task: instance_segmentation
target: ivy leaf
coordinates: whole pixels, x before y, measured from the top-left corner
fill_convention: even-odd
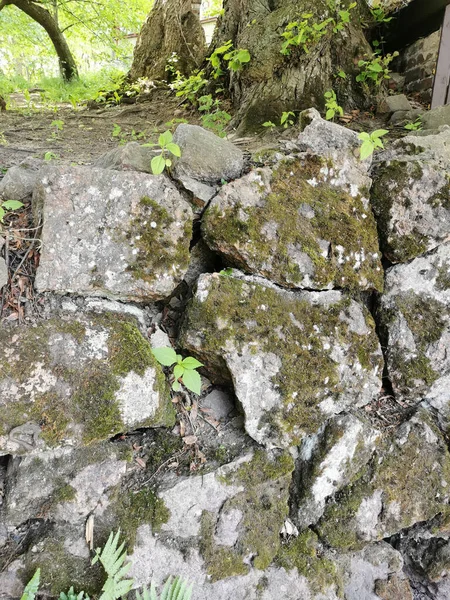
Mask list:
[[[204,366],[203,364],[193,357],[186,357],[182,362],[182,366],[186,369],[196,369],[196,368]]]
[[[8,200],[4,202],[3,201],[2,205],[4,209],[9,210],[16,210],[24,206],[25,205],[21,202],[16,200]]]
[[[158,362],[164,366],[170,366],[177,362],[177,357],[176,353],[172,348],[168,347],[163,347],[157,348],[152,349],[152,352]]]
[[[164,170],[166,165],[166,161],[162,155],[159,155],[154,157],[151,161],[151,166],[152,172],[154,175],[158,175],[162,173]]]
[[[187,389],[200,396],[201,388],[201,378],[198,372],[194,370],[186,370],[184,374],[182,379],[183,383]]]

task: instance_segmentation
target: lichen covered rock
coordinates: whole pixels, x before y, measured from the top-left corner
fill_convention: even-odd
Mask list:
[[[288,446],[298,444],[306,433],[314,433],[328,417],[352,406],[363,406],[379,391],[382,366],[381,352],[371,317],[359,304],[337,291],[295,293],[283,291],[256,278],[230,277],[215,274],[200,276],[195,296],[189,306],[180,341],[181,345],[199,357],[208,367],[213,378],[220,381],[232,379],[236,395],[244,410],[246,432],[257,441],[268,446]]]
[[[375,453],[373,458],[348,485],[336,495],[334,501],[327,505],[324,515],[317,525],[317,532],[325,543],[340,550],[358,549],[370,542],[388,537],[421,521],[427,521],[445,509],[450,495],[450,456],[444,438],[426,410],[420,409],[415,416],[398,427],[392,438],[387,438]]]
[[[380,155],[373,172],[374,182],[371,192],[371,201],[378,224],[381,250],[390,261],[395,263],[408,261],[434,248],[441,243],[447,240],[450,227],[450,155],[448,148],[450,136],[448,131],[435,136],[419,137],[408,136],[395,143],[393,147]]]
[[[349,186],[346,170],[328,158],[306,154],[294,159],[285,159],[272,168],[267,167],[255,170],[222,188],[212,201],[204,216],[202,227],[205,240],[212,249],[221,253],[227,263],[250,273],[261,275],[284,287],[322,289],[341,288],[382,290],[383,278],[375,223],[364,191],[354,182]],[[365,176],[362,181],[371,181]]]
[[[36,185],[33,198],[36,212],[43,212],[42,248],[40,263],[37,273],[36,286],[39,291],[70,292],[82,295],[100,295],[128,301],[133,300],[142,301],[157,300],[168,296],[181,281],[189,266],[189,248],[192,230],[192,209],[165,175],[155,176],[138,173],[79,167],[48,167]]]
[[[348,484],[351,480],[370,459],[380,433],[367,423],[350,414],[343,414],[330,419],[320,430],[316,435],[308,436],[301,445],[296,473],[294,497],[296,510],[296,523],[301,529],[316,523],[323,514],[326,503],[341,489]]]
[[[394,390],[399,397],[407,401],[417,401],[424,398],[440,411],[445,418],[450,418],[450,358],[448,354],[450,343],[450,243],[439,246],[434,252],[418,258],[405,265],[397,265],[387,270],[386,278],[386,292],[381,298],[378,315],[385,336],[387,368]]]
[[[50,445],[88,443],[110,437],[128,429],[146,425],[171,425],[175,420],[163,372],[153,356],[149,345],[142,336],[134,319],[114,314],[93,314],[78,315],[78,317],[58,316],[31,326],[13,330],[4,328],[0,332],[0,361],[2,368],[0,379],[0,453],[22,453],[36,449],[44,442]]]

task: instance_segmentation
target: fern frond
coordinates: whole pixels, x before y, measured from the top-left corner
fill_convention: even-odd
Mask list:
[[[123,579],[131,566],[131,564],[124,564],[127,557],[124,541],[118,547],[120,535],[120,528],[116,534],[111,533],[103,549],[97,549],[96,554],[92,561],[92,565],[100,561],[106,572],[108,577],[102,588],[102,594],[98,600],[117,600],[130,591],[133,584],[132,580]]]
[[[159,600],[190,600],[192,593],[192,583],[188,588],[188,583],[179,577],[174,578],[170,577],[165,584],[160,596]],[[143,589],[143,596],[138,591],[136,594],[136,600],[158,600],[155,584],[152,581],[150,591],[146,588]]]
[[[21,600],[35,600],[35,597],[38,591],[39,586],[40,582],[40,569],[38,568],[34,574],[32,578],[28,583],[25,588]]]

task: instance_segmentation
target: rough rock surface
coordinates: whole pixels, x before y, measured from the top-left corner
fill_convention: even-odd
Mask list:
[[[149,147],[145,147],[136,142],[130,142],[126,144],[110,151],[98,158],[92,165],[99,168],[126,171],[135,171],[147,173],[152,173],[151,166],[151,160],[157,151]]]
[[[181,338],[182,346],[194,353],[208,366],[218,380],[232,378],[236,395],[245,412],[247,433],[260,443],[270,446],[287,446],[298,444],[305,434],[315,432],[328,417],[350,407],[366,405],[380,390],[381,352],[370,315],[358,304],[338,291],[322,292],[284,292],[257,279],[231,277],[214,274],[200,276],[195,296],[188,310]]]
[[[374,212],[377,219],[381,248],[386,257],[393,263],[404,262],[420,255],[449,239],[450,223],[450,187],[448,173],[450,166],[450,153],[449,148],[450,130],[434,136],[408,136],[394,143],[392,148],[380,154],[373,170],[374,183],[371,192],[371,200]]]
[[[223,187],[211,202],[204,216],[202,227],[205,240],[212,249],[221,253],[227,263],[247,272],[264,276],[284,287],[297,288],[330,289],[334,287],[357,289],[382,289],[383,279],[375,222],[366,196],[367,190],[360,189],[356,183],[347,186],[345,169],[329,163],[329,159],[316,155],[303,155],[293,160],[286,159],[272,169],[268,167],[254,170],[247,175]]]
[[[407,97],[403,94],[398,94],[396,95],[388,96],[383,99],[378,108],[378,112],[386,114],[387,113],[394,113],[398,111],[408,111],[412,109],[411,105]]]
[[[424,398],[446,418],[450,420],[450,358],[447,351],[450,346],[450,242],[440,246],[435,250],[404,265],[397,265],[389,269],[386,274],[386,290],[381,299],[378,313],[386,341],[386,360],[390,380],[398,397],[408,402],[417,401]]]
[[[128,429],[146,425],[171,425],[174,421],[174,415],[168,395],[164,376],[151,351],[133,319],[115,314],[91,314],[86,315],[56,316],[33,327],[0,330],[0,360],[3,368],[0,377],[0,454],[30,452],[47,444],[52,446],[68,443],[86,443],[107,438]]]
[[[295,485],[296,524],[300,529],[316,523],[323,514],[327,502],[355,476],[366,463],[370,460],[380,433],[368,424],[354,416],[345,414],[332,418],[314,435],[306,438],[300,448]]]
[[[0,289],[7,284],[8,280],[8,271],[5,260],[1,257],[0,258]]]
[[[33,188],[39,176],[39,169],[46,163],[39,159],[29,157],[22,161],[19,165],[11,167],[0,181],[0,199],[5,200],[24,200],[32,195]]]
[[[102,295],[124,300],[150,301],[160,299],[169,295],[186,273],[189,263],[189,247],[192,229],[192,210],[167,177],[81,167],[49,167],[43,173],[34,191],[33,200],[38,212],[43,207],[42,253],[35,284],[39,291],[70,292],[85,295]]]
[[[359,477],[354,477],[351,483],[339,493],[334,502],[328,504],[324,514],[316,527],[320,537],[330,546],[341,549],[360,549],[369,542],[388,537],[420,521],[427,521],[446,509],[446,505],[450,497],[450,456],[444,438],[427,411],[420,409],[414,417],[399,426],[393,438],[387,438],[376,452],[373,459],[360,471]]]
[[[422,120],[423,128],[429,130],[437,130],[441,127],[446,125],[450,127],[450,108],[448,104],[444,106],[440,106],[428,111],[424,112],[422,116]]]
[[[198,126],[186,124],[180,124],[176,129],[173,139],[174,143],[178,144],[181,150],[181,157],[174,160],[172,175],[188,190],[193,192],[194,196],[206,203],[215,193],[215,186],[223,180],[229,181],[240,176],[244,166],[243,154],[241,150],[229,142]]]

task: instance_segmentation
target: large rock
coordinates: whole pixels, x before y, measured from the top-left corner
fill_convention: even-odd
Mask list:
[[[33,189],[39,175],[39,169],[46,163],[39,159],[29,157],[22,161],[19,165],[11,167],[0,182],[0,199],[7,200],[24,200],[32,195]]]
[[[189,250],[192,228],[192,209],[165,175],[156,176],[82,167],[48,167],[36,185],[33,200],[37,213],[42,208],[44,223],[42,233],[42,251],[35,284],[38,290],[85,295],[102,295],[128,301],[132,300],[143,301],[156,300],[168,296],[184,277],[189,265]]]
[[[100,157],[93,163],[93,167],[124,171],[135,171],[147,173],[152,173],[151,166],[151,160],[158,151],[152,148],[143,146],[134,141],[109,151]]]
[[[112,313],[97,314],[90,313],[76,316],[59,315],[30,327],[0,330],[0,363],[2,367],[0,378],[0,454],[22,454],[47,445],[90,443],[136,427],[170,425],[174,423],[174,415],[163,373],[153,356],[149,344],[142,336],[134,319]]]
[[[358,549],[371,542],[388,537],[418,522],[427,521],[446,509],[450,494],[450,456],[444,438],[427,411],[420,409],[414,417],[400,425],[392,437],[388,437],[376,452],[372,461],[366,465],[347,487],[340,491],[335,500],[327,505],[324,515],[317,525],[317,532],[327,545],[341,549]]]
[[[354,406],[361,406],[369,402],[379,391],[382,366],[381,352],[371,316],[359,304],[337,291],[294,293],[280,290],[259,279],[246,277],[239,278],[215,274],[200,276],[195,296],[189,306],[180,341],[181,345],[199,357],[208,367],[212,377],[219,381],[232,379],[236,395],[244,410],[247,433],[260,443],[270,446],[288,446],[298,444],[306,433],[315,433],[327,417]]]
[[[429,130],[437,130],[441,127],[446,125],[450,127],[450,105],[446,105],[437,107],[431,110],[422,113],[421,119],[424,129]]]
[[[449,239],[450,223],[450,186],[448,177],[450,170],[450,130],[437,135],[421,137],[417,136],[408,136],[395,143],[393,147],[380,155],[374,169],[374,182],[371,192],[371,201],[378,224],[381,250],[392,263],[405,262],[422,254]]]
[[[348,484],[351,480],[370,459],[375,448],[376,442],[381,433],[366,423],[349,413],[332,418],[321,429],[318,434],[306,438],[300,448],[294,492],[296,512],[296,524],[301,528],[305,528],[317,522],[323,514],[326,504],[341,489]]]
[[[439,246],[434,252],[418,258],[405,265],[397,265],[387,270],[386,278],[386,292],[381,298],[378,313],[385,339],[387,366],[390,380],[398,397],[406,401],[418,401],[423,398],[429,401],[446,419],[450,419],[450,357],[448,351],[450,344],[450,243]]]
[[[241,175],[244,165],[243,155],[242,151],[229,142],[198,126],[186,124],[180,124],[176,129],[173,140],[181,148],[181,157],[174,160],[172,175],[176,179],[199,200],[206,202],[214,195],[217,185],[223,180],[227,181],[235,179]]]
[[[325,156],[304,154],[295,159],[287,159],[272,168],[257,169],[222,188],[212,201],[205,214],[202,225],[204,237],[209,246],[222,254],[226,262],[247,272],[264,276],[284,287],[295,288],[330,289],[334,287],[356,289],[382,289],[383,279],[375,222],[366,195],[371,180],[354,166],[354,158],[344,163],[335,163]],[[368,187],[360,187],[361,183]]]

